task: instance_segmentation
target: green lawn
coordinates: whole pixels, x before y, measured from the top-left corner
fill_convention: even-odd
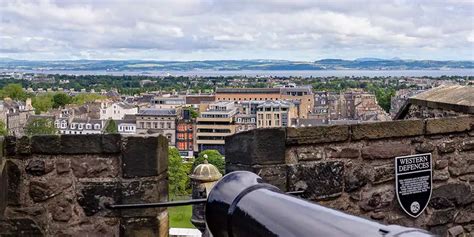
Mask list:
[[[169,221],[170,227],[175,228],[196,228],[190,223],[192,212],[192,205],[186,205],[188,206],[169,207],[168,209],[169,217]]]

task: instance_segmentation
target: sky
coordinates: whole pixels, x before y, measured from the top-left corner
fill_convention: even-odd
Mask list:
[[[474,60],[474,1],[430,0],[347,0],[149,0],[44,0],[28,1],[0,0],[0,57],[35,60],[111,59],[196,60],[241,59],[275,59],[301,61],[311,61],[326,58],[352,59],[365,57],[442,60]]]

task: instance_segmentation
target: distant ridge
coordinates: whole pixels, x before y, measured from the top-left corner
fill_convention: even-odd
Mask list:
[[[13,70],[17,69],[26,70],[101,70],[124,71],[179,71],[202,70],[224,70],[228,71],[239,70],[349,70],[419,70],[474,69],[474,61],[447,61],[425,60],[404,60],[397,58],[388,59],[372,58],[359,58],[354,60],[334,59],[323,59],[312,62],[306,61],[294,61],[265,59],[249,60],[214,60],[192,61],[170,61],[148,60],[66,60],[38,61],[18,60],[7,58],[0,58],[0,69],[7,70]]]

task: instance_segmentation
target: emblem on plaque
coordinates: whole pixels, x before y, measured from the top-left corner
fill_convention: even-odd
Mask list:
[[[399,204],[406,213],[412,217],[416,218],[422,213],[429,203],[432,191],[432,157],[430,153],[418,154],[414,155],[397,157],[395,158],[396,194]]]

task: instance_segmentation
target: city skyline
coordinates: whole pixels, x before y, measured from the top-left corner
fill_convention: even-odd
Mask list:
[[[370,57],[390,59],[395,58],[422,60],[474,60],[474,3],[467,1],[342,1],[315,3],[311,1],[158,1],[44,1],[4,1],[0,7],[0,32],[0,57],[5,58],[40,60],[108,59],[121,60],[133,59],[156,60],[175,60],[179,61],[196,60],[267,59],[302,61],[312,61],[325,58],[352,59]]]

